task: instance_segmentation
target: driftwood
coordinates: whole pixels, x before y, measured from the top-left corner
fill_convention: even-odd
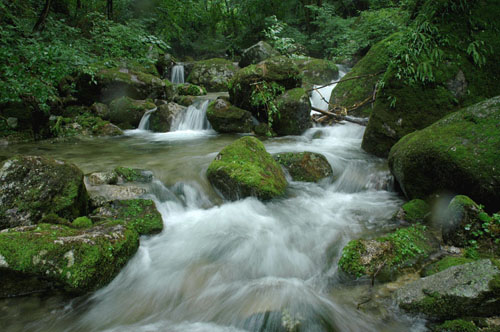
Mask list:
[[[345,121],[358,124],[361,125],[366,126],[367,122],[367,121],[363,119],[353,118],[346,116],[341,115],[327,111],[319,109],[315,107],[311,107],[312,110],[320,113],[324,115],[332,118],[337,121]],[[326,120],[319,120],[325,118],[323,117],[317,120],[322,122]]]

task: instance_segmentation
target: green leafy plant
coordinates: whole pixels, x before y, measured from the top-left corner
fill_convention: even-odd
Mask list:
[[[285,88],[279,84],[275,82],[262,82],[254,83],[250,100],[252,106],[259,107],[264,107],[266,111],[269,130],[272,128],[273,120],[275,117],[280,118],[279,110],[275,100],[278,95],[282,94],[285,90]]]

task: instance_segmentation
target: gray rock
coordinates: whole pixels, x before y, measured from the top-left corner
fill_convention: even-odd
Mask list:
[[[450,319],[465,316],[488,316],[498,314],[500,307],[500,269],[489,260],[485,259],[466,264],[451,267],[443,271],[404,286],[395,293],[395,298],[398,305],[407,311],[425,314],[430,317],[440,319]]]
[[[171,102],[167,104],[160,105],[156,111],[152,113],[149,119],[149,129],[154,132],[169,132],[174,121],[186,108],[185,106],[182,106],[173,102]]]
[[[223,91],[227,91],[229,82],[238,69],[237,65],[228,60],[217,58],[195,62],[193,67],[187,79],[187,81],[197,85],[203,86],[210,92]]]
[[[256,64],[271,57],[280,55],[278,51],[277,51],[271,46],[267,42],[261,41],[256,44],[244,50],[240,61],[238,65],[242,68],[252,64]]]
[[[232,105],[228,101],[221,99],[217,99],[209,104],[207,111],[207,117],[214,130],[221,133],[246,133],[251,132],[253,125],[252,118],[252,114],[249,112]]]

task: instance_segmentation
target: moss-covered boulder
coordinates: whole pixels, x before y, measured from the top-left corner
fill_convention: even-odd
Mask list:
[[[86,114],[79,115],[73,118],[62,117],[62,116],[52,118],[50,122],[50,129],[53,137],[58,137],[88,136],[118,136],[123,135],[123,131],[118,127],[109,122],[102,119],[102,118],[85,113]]]
[[[398,212],[396,213],[395,218],[399,220],[405,221],[411,223],[425,223],[430,216],[431,210],[430,206],[424,200],[418,199],[414,199],[402,205]]]
[[[261,41],[244,50],[240,61],[238,65],[242,68],[252,64],[256,64],[269,58],[275,56],[280,56],[279,52],[275,50],[272,46],[267,43],[263,41]]]
[[[187,107],[191,105],[195,102],[196,98],[196,96],[188,96],[178,95],[174,97],[174,102],[180,105]]]
[[[149,130],[156,132],[169,132],[176,118],[185,111],[186,107],[172,102],[169,103],[158,106],[158,108],[155,112],[151,113],[149,120]]]
[[[454,266],[440,272],[406,285],[399,289],[395,295],[396,301],[401,308],[414,313],[422,313],[432,318],[444,320],[468,316],[488,316],[497,315],[500,307],[500,269],[488,259],[485,259],[462,265]]]
[[[310,114],[311,110],[311,106],[309,96],[303,88],[296,88],[287,91],[283,94],[277,97],[275,102],[277,109],[277,113],[273,114],[272,124],[272,128],[278,136],[293,135],[300,135],[306,130],[312,127],[312,123]]]
[[[118,183],[135,182],[150,183],[153,179],[153,173],[149,170],[126,167],[120,166],[115,168],[113,172],[117,175],[118,179]]]
[[[343,250],[339,265],[342,271],[353,277],[364,277],[362,276],[375,277],[377,280],[384,281],[394,280],[404,272],[414,271],[433,253],[437,251],[439,244],[432,234],[425,226],[419,225],[413,225],[409,227],[399,229],[394,232],[382,237],[372,240],[359,239],[350,241]]]
[[[83,180],[83,172],[73,164],[37,156],[16,156],[5,161],[0,169],[0,229],[18,226],[32,225],[40,222],[44,216],[52,213],[66,219],[71,220],[87,213],[88,195]]]
[[[377,82],[381,79],[389,64],[390,58],[390,48],[392,44],[397,42],[397,34],[396,34],[374,45],[369,51],[352,69],[352,70],[343,77],[333,91],[330,97],[330,104],[335,105],[349,109],[356,105],[360,104],[372,97],[377,86]],[[354,111],[349,115],[368,116],[371,108],[371,100]],[[365,76],[363,79],[353,79],[354,77]]]
[[[150,235],[160,233],[163,229],[163,222],[160,214],[156,208],[155,203],[149,199],[133,199],[131,200],[116,200],[108,203],[96,209],[91,215],[91,219],[95,222],[99,222],[105,220],[119,220],[126,226],[135,230],[141,235]]]
[[[488,329],[484,330],[479,328],[472,320],[457,319],[453,320],[448,320],[432,329],[433,332],[451,332],[449,331],[458,332],[472,332],[487,331],[494,332],[494,330],[490,330]]]
[[[139,237],[137,232],[119,222],[105,222],[90,228],[78,229],[61,225],[42,224],[12,228],[0,232],[0,289],[0,297],[7,297],[27,294],[50,289],[59,289],[76,293],[83,293],[95,290],[109,283],[120,270],[135,253],[139,244]]]
[[[109,68],[104,67],[97,70],[97,72],[93,77],[88,74],[81,74],[78,78],[76,84],[76,96],[81,103],[86,105],[90,105],[95,102],[99,102],[108,103],[115,99],[126,96],[135,99],[160,98],[166,98],[167,91],[165,82],[158,77],[147,73],[123,67]]]
[[[472,262],[473,260],[469,258],[458,256],[446,256],[438,261],[427,266],[422,269],[421,274],[424,278],[425,277],[438,273],[447,269],[453,266],[461,265]]]
[[[310,152],[302,152],[298,153],[292,152],[280,153],[273,155],[274,159],[286,169],[294,181],[317,182],[321,180],[333,176],[333,171],[331,166],[325,156],[321,154]]]
[[[424,10],[436,6],[431,24],[439,31],[438,36],[446,36],[446,46],[436,48],[433,52],[441,52],[441,60],[432,66],[433,81],[425,84],[417,83],[416,74],[411,77],[402,75],[400,71],[408,67],[403,63],[391,65],[383,76],[384,86],[378,91],[370,119],[363,137],[362,148],[367,152],[383,157],[387,156],[392,146],[400,139],[408,134],[426,127],[452,112],[485,99],[500,95],[500,40],[498,36],[500,8],[500,2],[492,0],[468,2],[469,10],[462,12],[458,9],[449,11],[446,16],[441,14],[449,4],[445,1],[433,1],[427,0],[421,8]],[[394,49],[398,51],[410,47],[415,50],[416,45],[408,46],[410,36],[402,35]],[[472,48],[483,56],[484,64],[478,65],[477,58],[470,55]],[[419,73],[425,72],[425,65],[419,63]],[[471,25],[462,24],[468,19],[478,23]]]
[[[197,96],[206,95],[207,93],[206,89],[204,87],[193,84],[187,83],[183,83],[185,84],[180,84],[176,85],[176,90],[179,95],[184,96]]]
[[[214,130],[221,133],[247,133],[251,132],[253,127],[252,114],[249,112],[232,105],[228,101],[221,99],[217,99],[209,104],[207,110],[207,118]]]
[[[239,139],[221,150],[215,159],[209,166],[207,172],[207,176],[210,182],[226,199],[235,200],[250,196],[254,196],[260,199],[267,200],[284,195],[287,184],[284,174],[280,166],[266,150],[262,142],[253,137],[248,136]]]
[[[327,84],[339,77],[339,72],[338,68],[335,63],[328,60],[312,58],[301,58],[297,59],[294,59],[295,64],[298,66],[299,70],[303,76],[303,83],[307,84],[307,86]]]
[[[273,101],[275,97],[286,90],[295,88],[301,86],[302,81],[299,70],[295,63],[290,59],[283,56],[270,58],[256,65],[251,65],[238,71],[229,83],[229,90],[230,100],[233,105],[252,112],[253,115],[259,119],[267,123],[267,111],[269,103]]]
[[[391,150],[389,157],[389,165],[392,172],[407,197],[411,199],[416,198],[424,198],[431,194],[443,191],[459,193],[463,193],[486,206],[488,210],[496,211],[500,210],[500,153],[500,131],[498,127],[500,120],[500,97],[495,97],[454,113],[426,128],[408,135],[401,139]]]
[[[122,129],[133,129],[137,128],[139,124],[142,117],[146,111],[156,108],[156,106],[153,102],[146,100],[135,100],[128,97],[122,97],[111,102],[110,107],[109,120],[113,123],[117,125]]]
[[[195,62],[187,78],[188,82],[205,87],[209,92],[224,91],[228,91],[228,84],[238,69],[237,65],[228,60],[219,58],[215,58],[211,59],[205,60]]]

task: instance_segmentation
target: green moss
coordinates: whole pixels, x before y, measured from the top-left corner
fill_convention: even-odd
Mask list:
[[[417,222],[424,222],[427,216],[430,212],[430,206],[424,201],[420,199],[416,199],[406,203],[402,206],[405,216],[405,220],[412,223]]]
[[[134,169],[126,167],[115,167],[114,172],[117,176],[121,177],[127,181],[128,182],[133,182],[138,180],[141,178],[141,174],[137,171]]]
[[[251,132],[253,125],[251,113],[232,105],[226,101],[217,100],[210,103],[208,106],[206,115],[213,128],[218,132],[227,133],[246,133]]]
[[[475,332],[479,331],[479,330],[473,322],[461,319],[457,319],[455,320],[445,321],[444,323],[438,326],[434,329],[434,332]]]
[[[176,86],[177,93],[180,95],[189,96],[197,96],[206,95],[207,93],[206,89],[202,86],[199,86],[194,84],[184,83],[185,84],[180,84]]]
[[[236,199],[248,196],[255,196],[264,200],[273,198],[284,194],[287,183],[281,168],[268,152],[267,153],[263,144],[258,139],[248,136],[237,140],[224,148],[210,165],[207,171],[207,175],[210,181],[227,197],[231,199]]]
[[[316,84],[320,85],[330,83],[334,79],[338,78],[339,70],[335,63],[331,61],[321,59],[309,58],[302,59],[295,59],[294,61],[297,65],[304,77],[304,83],[307,83],[309,85]]]
[[[77,228],[88,228],[92,226],[92,222],[88,217],[82,216],[84,217],[79,217],[74,220],[73,221],[71,224],[72,227]]]
[[[280,153],[275,155],[274,157],[279,163],[285,167],[295,181],[317,182],[332,175],[333,172],[327,159],[323,155],[309,152],[294,153]]]
[[[339,261],[339,266],[343,271],[348,273],[353,276],[357,277],[361,277],[366,274],[366,268],[361,262],[361,253],[364,253],[366,249],[362,243],[358,240],[351,240],[343,249],[341,258]]]
[[[136,199],[132,200],[122,200],[114,203],[118,212],[115,217],[124,222],[135,230],[141,235],[149,235],[158,233],[163,230],[163,223],[161,215],[157,210],[152,200],[140,199]]]
[[[425,268],[422,272],[422,276],[426,277],[445,270],[453,266],[462,265],[473,261],[472,259],[463,257],[447,256],[437,262],[430,265]]]
[[[6,259],[9,269],[25,275],[35,275],[45,279],[69,291],[81,293],[99,288],[108,283],[119,271],[138,248],[138,234],[133,230],[126,229],[122,226],[112,226],[104,224],[89,230],[79,230],[60,225],[41,224],[26,228],[14,228],[0,234],[0,254]]]

